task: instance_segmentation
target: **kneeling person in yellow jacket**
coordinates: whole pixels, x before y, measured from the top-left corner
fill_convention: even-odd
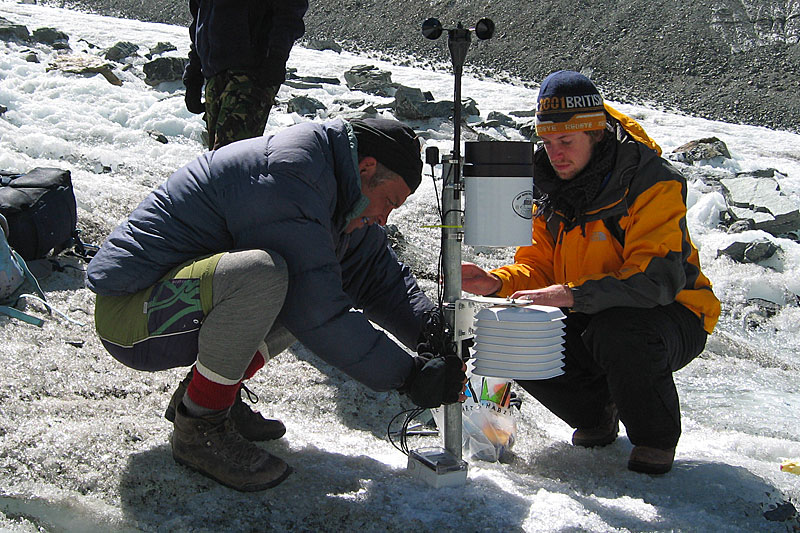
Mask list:
[[[649,146],[635,139],[606,109],[598,89],[587,77],[573,71],[558,71],[542,82],[537,103],[536,129],[544,144],[534,155],[534,181],[539,197],[534,215],[532,245],[518,248],[514,263],[488,272],[469,262],[461,267],[463,289],[474,294],[507,296],[571,310],[565,321],[565,374],[550,380],[517,382],[556,415],[576,429],[572,438],[573,444],[587,447],[608,445],[616,439],[620,419],[625,425],[633,447],[627,468],[657,475],[670,471],[681,430],[678,396],[672,374],[701,353],[720,313],[720,304],[700,269],[698,253],[689,236],[686,221],[686,182],[682,175]]]

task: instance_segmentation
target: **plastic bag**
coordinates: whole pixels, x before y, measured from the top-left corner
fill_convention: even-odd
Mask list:
[[[467,398],[462,405],[462,447],[464,454],[471,458],[492,462],[498,461],[506,451],[512,448],[516,435],[516,421],[510,401],[512,380],[480,376],[472,373],[472,365],[468,364],[467,376],[469,377],[465,393]],[[435,421],[441,432],[443,427],[444,413],[442,407],[431,410]]]

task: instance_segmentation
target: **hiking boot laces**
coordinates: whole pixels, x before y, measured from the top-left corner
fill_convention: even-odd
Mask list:
[[[227,460],[245,468],[252,468],[252,465],[258,461],[265,459],[265,452],[260,448],[243,437],[236,429],[230,418],[226,417],[222,423],[207,429],[203,432],[203,436],[206,437],[205,445],[211,449],[215,455],[224,454]],[[270,456],[266,454],[266,459]]]

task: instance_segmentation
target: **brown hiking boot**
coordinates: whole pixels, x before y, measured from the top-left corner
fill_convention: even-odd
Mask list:
[[[199,417],[190,417],[182,401],[176,408],[172,441],[173,457],[177,463],[184,465],[224,485],[240,491],[259,491],[276,486],[289,476],[292,470],[282,459],[272,455],[244,438],[237,432],[226,411],[209,416]]]
[[[664,474],[670,471],[674,460],[675,448],[666,449],[662,449],[645,446],[633,446],[628,463],[628,469],[637,472],[649,474]]]
[[[248,440],[255,442],[279,439],[287,432],[284,424],[278,420],[264,418],[261,414],[252,410],[241,398],[241,391],[244,390],[251,402],[256,403],[259,397],[242,384],[240,391],[236,396],[234,403],[230,410],[230,417],[239,433]],[[167,420],[174,423],[176,407],[182,400],[192,376],[192,370],[190,370],[186,377],[181,381],[172,396],[164,415]]]
[[[574,431],[572,438],[573,445],[584,447],[596,447],[609,445],[617,438],[619,426],[619,418],[617,409],[614,403],[608,403],[605,408],[599,425],[591,428],[579,428]]]

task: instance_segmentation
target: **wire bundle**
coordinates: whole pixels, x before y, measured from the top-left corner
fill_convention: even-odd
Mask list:
[[[439,311],[443,306],[443,289],[441,283],[437,283],[437,310],[427,313],[424,321],[425,325],[422,334],[422,341],[417,351],[423,350],[438,356],[446,354],[457,354],[456,346],[449,327]],[[387,436],[391,444],[397,449],[408,456],[408,436],[413,435],[438,434],[434,431],[428,432],[412,429],[412,421],[427,409],[416,407],[401,411],[390,420],[387,429]],[[436,201],[437,211],[441,224],[445,224],[441,208],[441,203],[436,186],[432,164],[431,176],[434,181],[434,190],[436,194]],[[438,280],[442,280],[442,252],[440,247],[438,258],[437,275]],[[398,418],[405,415],[405,418],[399,430],[393,432],[391,428]],[[397,442],[393,437],[398,436]]]

